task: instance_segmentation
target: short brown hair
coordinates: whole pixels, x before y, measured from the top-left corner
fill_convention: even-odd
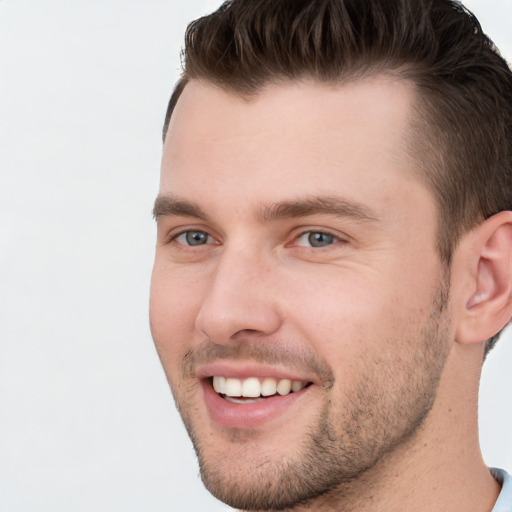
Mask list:
[[[418,100],[410,136],[411,149],[418,162],[422,177],[433,192],[438,208],[438,251],[443,261],[449,265],[453,250],[463,234],[483,220],[502,210],[512,210],[512,72],[492,42],[483,32],[475,16],[458,2],[450,0],[228,0],[216,12],[190,23],[185,38],[183,73],[171,96],[164,125],[164,139],[174,107],[189,79],[202,79],[243,97],[257,94],[265,85],[306,79],[335,84],[381,72],[410,80],[415,86]]]

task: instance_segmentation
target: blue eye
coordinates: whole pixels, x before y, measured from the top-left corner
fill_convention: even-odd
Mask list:
[[[200,231],[196,231],[192,230],[181,233],[175,240],[184,245],[191,246],[199,246],[204,245],[211,242],[211,237],[206,232]]]
[[[316,231],[309,231],[311,232],[306,232],[299,236],[297,240],[297,245],[302,246],[308,246],[318,248],[326,247],[335,243],[340,240],[334,236],[324,232]]]

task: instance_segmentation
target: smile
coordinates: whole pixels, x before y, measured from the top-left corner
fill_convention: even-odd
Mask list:
[[[313,382],[306,379],[290,378],[283,376],[270,377],[260,368],[253,372],[246,368],[243,375],[233,375],[233,370],[224,372],[220,367],[208,376],[200,378],[203,391],[204,402],[210,418],[217,426],[247,430],[270,425],[279,418],[287,418],[294,410],[297,414],[299,404],[305,404],[304,400],[309,401],[306,397],[314,388],[318,388]]]
[[[309,384],[308,381],[284,379],[278,379],[271,377],[262,378],[252,377],[242,379],[220,376],[213,376],[212,379],[213,388],[217,393],[227,400],[236,403],[248,403],[248,400],[243,400],[248,398],[259,399],[276,395],[284,396],[294,392],[298,392]],[[242,400],[233,400],[237,398],[242,398]],[[254,399],[249,402],[254,402]]]

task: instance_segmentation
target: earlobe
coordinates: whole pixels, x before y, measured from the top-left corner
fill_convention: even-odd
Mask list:
[[[512,211],[505,211],[497,214],[483,222],[472,232],[468,250],[466,262],[471,280],[470,290],[465,300],[465,306],[457,326],[456,337],[457,342],[468,344],[483,342],[501,330],[508,322],[512,314]]]

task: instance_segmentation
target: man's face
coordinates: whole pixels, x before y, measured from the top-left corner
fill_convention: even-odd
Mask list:
[[[233,506],[248,509],[279,509],[303,503],[346,484],[378,464],[415,434],[432,406],[448,348],[449,314],[446,310],[448,281],[435,249],[436,213],[433,197],[415,176],[415,164],[405,148],[413,93],[410,84],[384,76],[335,87],[303,82],[268,87],[249,102],[202,82],[188,84],[173,115],[164,149],[160,197],[157,201],[158,238],[151,294],[151,324],[155,343],[181,414],[198,453],[203,481],[213,494]]]

